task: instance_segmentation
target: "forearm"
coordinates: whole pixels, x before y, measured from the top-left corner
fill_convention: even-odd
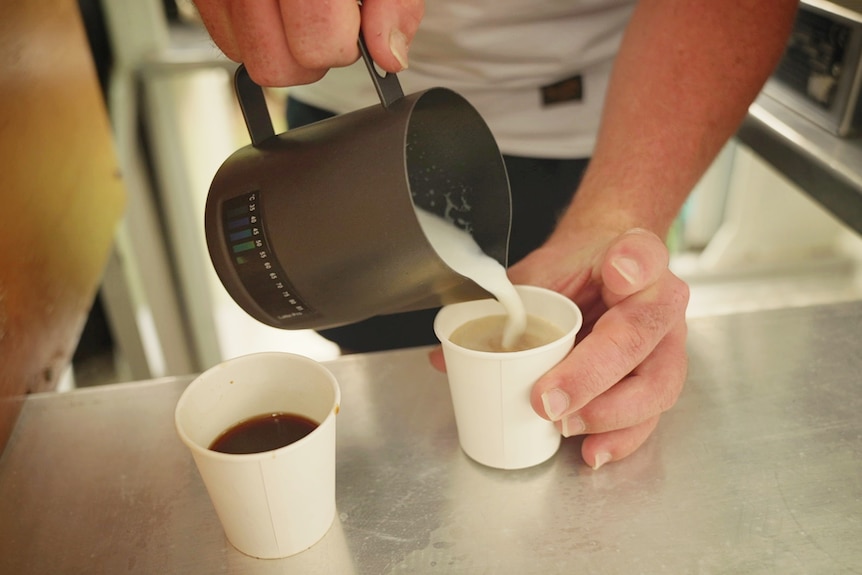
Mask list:
[[[732,136],[782,53],[795,14],[796,0],[642,0],[637,6],[627,31],[612,74],[595,152],[573,203],[562,219],[557,232],[597,226],[620,230],[643,226],[664,237],[686,197],[728,138]]]

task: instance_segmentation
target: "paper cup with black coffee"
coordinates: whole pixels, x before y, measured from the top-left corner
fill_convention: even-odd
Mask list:
[[[175,423],[180,438],[189,448],[229,542],[240,551],[257,558],[278,558],[293,555],[311,547],[327,533],[335,516],[335,459],[336,417],[340,403],[340,390],[334,376],[322,365],[306,357],[287,353],[270,352],[247,355],[226,361],[204,372],[187,387],[176,406]]]
[[[530,402],[530,394],[534,383],[569,353],[583,322],[581,311],[570,299],[554,291],[532,286],[516,286],[528,315],[528,327],[523,341],[509,350],[501,350],[502,328],[506,311],[495,298],[451,304],[441,309],[434,322],[435,332],[442,344],[460,444],[464,452],[475,461],[494,468],[516,469],[534,466],[547,460],[557,452],[562,438],[554,424],[535,413]]]

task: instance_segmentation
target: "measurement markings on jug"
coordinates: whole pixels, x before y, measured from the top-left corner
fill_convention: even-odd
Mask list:
[[[306,316],[316,313],[299,298],[270,247],[265,232],[264,215],[260,192],[255,191],[233,198],[225,203],[222,213],[224,236],[236,271],[241,281],[252,297],[262,308],[276,320],[282,321],[299,316]]]

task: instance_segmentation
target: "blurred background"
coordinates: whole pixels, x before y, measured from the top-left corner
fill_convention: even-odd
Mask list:
[[[110,122],[128,203],[95,301],[70,368],[61,381],[60,390],[196,372],[236,355],[265,350],[289,351],[325,361],[339,356],[339,348],[311,331],[285,331],[262,325],[243,312],[226,294],[209,262],[203,231],[204,202],[214,173],[229,154],[250,142],[230,86],[235,65],[221,55],[198,20],[192,3],[181,0],[78,0]],[[678,219],[669,242],[673,255],[672,268],[692,286],[690,317],[862,298],[862,242],[859,235],[741,142],[731,141],[699,184]],[[284,90],[266,90],[276,131],[284,131]]]

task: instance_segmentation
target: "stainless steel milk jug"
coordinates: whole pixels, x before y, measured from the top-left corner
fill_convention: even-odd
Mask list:
[[[207,244],[213,264],[227,291],[246,312],[264,324],[289,329],[334,327],[382,314],[434,307],[456,301],[489,297],[484,290],[449,268],[430,245],[416,218],[415,208],[427,210],[470,232],[482,250],[505,266],[511,215],[508,179],[502,158],[493,136],[478,112],[462,96],[442,87],[404,96],[395,74],[379,74],[361,47],[382,103],[275,135],[262,92],[241,65],[236,72],[235,87],[252,143],[231,155],[216,173],[206,202],[205,225]]]

